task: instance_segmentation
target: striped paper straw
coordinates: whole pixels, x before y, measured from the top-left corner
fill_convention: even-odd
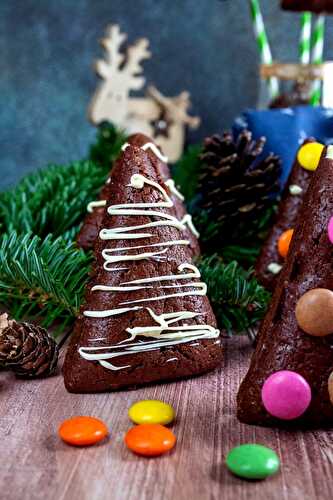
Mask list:
[[[321,64],[323,61],[324,39],[325,31],[325,15],[320,15],[315,22],[312,41],[312,64]],[[321,94],[322,84],[320,80],[316,80],[314,83],[310,101],[312,105],[319,105],[321,101]]]
[[[266,32],[260,7],[259,0],[250,0],[250,7],[253,25],[254,30],[259,50],[260,58],[262,64],[266,64],[270,65],[273,61],[271,52]],[[272,78],[268,80],[270,94],[271,98],[275,97],[279,91],[279,84],[277,78]]]
[[[311,56],[311,20],[312,16],[310,12],[304,12],[301,16],[301,32],[299,46],[300,64],[309,64]]]

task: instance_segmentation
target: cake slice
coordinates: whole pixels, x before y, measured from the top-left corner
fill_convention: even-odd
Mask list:
[[[113,169],[101,226],[94,248],[95,259],[91,278],[86,290],[85,300],[75,326],[73,336],[64,362],[64,377],[66,388],[72,392],[97,392],[196,375],[212,370],[220,364],[222,355],[220,337],[215,318],[206,294],[207,287],[200,279],[200,272],[192,261],[193,253],[188,235],[190,230],[195,241],[197,234],[189,216],[181,206],[181,213],[172,197],[173,185],[167,182],[160,163],[154,157],[157,152],[149,139],[149,148],[128,143]]]
[[[324,12],[329,13],[333,13],[333,0],[282,0],[282,8],[287,10],[298,11],[308,11],[318,13]]]
[[[271,229],[263,245],[255,267],[255,273],[258,280],[264,287],[271,291],[275,288],[278,276],[281,271],[286,259],[279,253],[278,244],[279,239],[284,232],[294,228],[307,190],[314,172],[307,170],[300,165],[297,154],[294,163],[286,185],[283,192],[276,217]],[[314,139],[307,139],[303,145],[314,141]]]
[[[167,163],[167,159],[153,141],[143,134],[133,134],[127,139],[127,143],[123,147],[127,144],[143,148],[149,156],[150,160],[156,167],[160,171],[163,178],[171,191],[170,195],[174,205],[177,215],[180,219],[185,215],[186,211],[183,203],[184,199],[182,195],[177,189],[171,177],[170,171]],[[110,183],[114,166],[112,166],[109,176],[100,193],[98,200],[90,202],[87,208],[88,213],[78,234],[77,239],[77,244],[82,248],[86,250],[92,249],[101,227],[104,214],[104,209],[107,201],[113,188]],[[187,230],[187,236],[190,241],[190,247],[194,255],[199,255],[200,250],[197,238],[193,237],[192,232]],[[122,161],[120,156],[117,162]]]
[[[311,426],[333,425],[333,382],[331,374],[333,367],[333,245],[329,237],[328,226],[333,214],[333,146],[329,146],[322,156],[318,168],[313,176],[302,207],[285,266],[281,274],[270,306],[259,332],[258,342],[247,374],[240,387],[237,400],[239,419],[244,423],[269,425],[278,424],[290,419],[298,426]],[[308,400],[307,404],[299,411],[303,404]]]

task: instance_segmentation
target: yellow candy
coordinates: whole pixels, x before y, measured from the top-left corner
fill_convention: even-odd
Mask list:
[[[299,164],[305,169],[310,171],[314,171],[317,169],[324,147],[323,145],[317,142],[311,142],[313,143],[308,143],[302,146],[299,150],[297,156]]]
[[[175,417],[175,413],[171,405],[158,400],[142,400],[135,403],[131,406],[128,413],[129,417],[134,423],[139,424],[160,424],[165,425],[171,423]]]

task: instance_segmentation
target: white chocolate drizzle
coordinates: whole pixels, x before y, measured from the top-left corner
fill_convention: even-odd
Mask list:
[[[147,151],[145,150],[150,149],[155,155],[158,158],[163,162],[168,163],[168,157],[162,154],[158,147],[152,142],[149,142],[140,147],[143,151]],[[121,150],[124,151],[130,146],[130,144],[126,142],[122,147]]]
[[[296,184],[293,184],[289,186],[289,191],[291,195],[296,196],[300,195],[303,191],[303,190],[300,186]]]
[[[268,271],[275,275],[279,274],[281,271],[283,266],[275,262],[273,262],[269,264],[267,268]]]
[[[173,179],[168,179],[165,183],[168,187],[169,188],[171,193],[175,195],[176,197],[182,201],[186,200],[185,199],[181,192],[178,190]]]
[[[333,160],[333,146],[331,145],[330,144],[327,148],[326,158],[329,159]]]
[[[189,343],[193,346],[200,345],[192,341],[199,340],[218,338],[220,331],[208,325],[199,324],[170,327],[171,324],[182,320],[197,317],[199,313],[184,311],[156,315],[150,308],[146,308],[153,319],[158,324],[154,326],[137,327],[125,329],[131,336],[122,342],[112,346],[92,346],[79,348],[79,354],[85,359],[89,361],[97,361],[104,367],[113,370],[120,370],[130,367],[130,365],[120,367],[112,365],[108,360],[131,354],[139,353],[156,350],[161,348],[180,344]],[[144,342],[131,342],[138,336],[142,336],[155,339]]]
[[[163,220],[149,222],[145,224],[107,229],[102,229],[99,234],[101,240],[112,240],[135,239],[149,238],[154,235],[150,232],[139,232],[142,230],[162,226],[171,226],[183,231],[188,227],[193,234],[198,237],[199,235],[193,224],[191,216],[187,213],[180,222],[175,216],[156,210],[147,210],[153,208],[169,208],[173,207],[173,202],[163,187],[157,183],[147,178],[140,174],[134,174],[131,178],[130,187],[137,189],[142,189],[145,184],[153,187],[159,191],[163,196],[163,200],[155,203],[138,203],[111,205],[107,210],[110,215],[118,216],[122,215],[127,216],[137,216],[158,217]]]
[[[207,285],[202,282],[194,282],[185,284],[167,285],[166,286],[162,285],[156,287],[146,284],[164,281],[184,280],[194,278],[200,278],[200,272],[194,265],[184,263],[177,268],[181,272],[186,269],[187,269],[193,272],[188,273],[164,276],[160,276],[142,279],[134,280],[122,283],[118,286],[96,285],[92,287],[91,291],[123,292],[134,291],[153,288],[159,290],[177,288],[186,288],[190,287],[194,290],[177,293],[167,294],[129,301],[120,303],[120,305],[136,304],[138,303],[163,300],[167,298],[182,296],[206,295],[207,291]]]
[[[87,211],[90,213],[92,213],[94,209],[95,208],[99,207],[103,207],[106,206],[107,200],[97,200],[99,201],[94,201],[90,202],[87,206]]]
[[[91,292],[105,292],[110,293],[135,292],[139,290],[151,290],[158,293],[151,296],[120,302],[116,309],[96,310],[85,310],[82,315],[91,318],[107,318],[137,311],[147,311],[155,324],[150,326],[136,326],[126,329],[129,337],[115,345],[81,347],[78,352],[86,360],[99,362],[103,367],[113,370],[121,370],[130,366],[115,366],[109,361],[121,356],[151,351],[180,344],[200,345],[197,340],[211,339],[219,337],[220,333],[216,328],[205,324],[188,324],[187,321],[196,318],[202,314],[191,311],[177,311],[158,315],[144,303],[165,300],[175,297],[206,295],[207,287],[205,283],[197,281],[200,277],[200,272],[194,264],[184,263],[178,266],[176,274],[148,277],[121,282],[118,286],[113,286],[98,284],[91,288]],[[173,207],[173,202],[164,188],[157,183],[139,174],[133,174],[129,186],[134,189],[143,189],[145,185],[151,186],[161,194],[163,200],[152,203],[135,203],[112,205],[107,209],[110,216],[137,216],[154,217],[152,221],[145,224],[117,227],[109,229],[103,228],[98,235],[103,240],[125,240],[148,239],[154,236],[150,228],[161,226],[171,226],[181,231],[185,231],[188,227],[194,234],[198,235],[188,214],[180,221],[174,216],[157,209]],[[105,271],[119,271],[128,268],[112,267],[114,263],[147,259],[167,259],[167,253],[170,247],[176,245],[188,245],[190,240],[179,239],[155,243],[146,243],[131,247],[107,248],[102,251]],[[172,181],[167,184],[171,192],[177,196],[181,196]],[[148,341],[136,340],[136,337],[147,337]],[[141,251],[135,254],[130,253],[133,249]],[[177,322],[177,326],[172,325]]]
[[[161,161],[168,162],[168,158],[162,154],[155,144],[150,142],[145,144],[140,148],[146,151],[149,147],[153,152]],[[181,192],[177,188],[173,179],[169,179],[165,181],[165,183],[169,189],[172,194],[182,201],[185,199]],[[87,206],[87,210],[89,213],[93,213],[94,208],[103,207],[107,205],[107,200],[98,200],[90,202]],[[130,145],[129,143],[125,143],[120,150],[125,151]],[[196,230],[192,224],[191,231],[195,234],[196,231],[197,238],[199,236]],[[108,177],[106,184],[110,184],[111,180],[111,177]],[[192,222],[188,218],[188,224],[191,224]]]

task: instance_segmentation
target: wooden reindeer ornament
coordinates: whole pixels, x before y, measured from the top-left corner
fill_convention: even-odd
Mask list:
[[[121,32],[118,25],[110,25],[106,31],[106,37],[100,41],[106,53],[105,59],[96,61],[96,72],[102,79],[93,97],[88,111],[89,117],[93,124],[97,125],[104,121],[109,121],[131,133],[143,133],[153,138],[159,144],[172,163],[181,156],[184,146],[186,126],[197,128],[200,123],[199,117],[191,117],[187,111],[191,104],[189,93],[185,91],[174,97],[166,97],[154,87],[148,87],[147,97],[132,97],[131,92],[143,89],[145,81],[141,64],[143,60],[149,58],[151,54],[148,49],[149,41],[145,38],[140,39],[132,45],[128,47],[125,53],[121,52],[121,48],[127,36]]]

